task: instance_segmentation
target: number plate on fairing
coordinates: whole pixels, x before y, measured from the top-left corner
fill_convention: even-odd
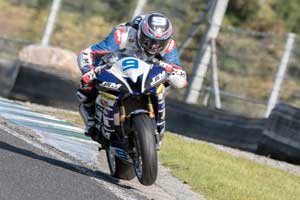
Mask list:
[[[122,61],[122,68],[124,72],[130,69],[137,69],[139,68],[139,64],[137,59],[131,58],[127,59],[126,59]]]

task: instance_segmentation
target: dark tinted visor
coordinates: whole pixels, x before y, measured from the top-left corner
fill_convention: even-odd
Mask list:
[[[140,43],[144,49],[150,53],[157,53],[161,51],[165,48],[168,43],[169,40],[160,40],[154,39],[147,37],[141,30],[140,39]]]

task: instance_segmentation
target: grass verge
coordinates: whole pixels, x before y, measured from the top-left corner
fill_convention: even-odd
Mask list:
[[[218,150],[214,147],[206,143],[191,141],[182,138],[173,134],[167,134],[164,141],[161,151],[159,153],[159,158],[163,165],[170,168],[172,174],[181,180],[192,186],[193,190],[202,194],[208,199],[218,200],[219,199],[229,200],[241,199],[250,200],[259,199],[281,200],[285,199],[294,200],[299,199],[300,195],[300,177],[281,170],[276,169],[242,158],[236,157],[222,151]]]
[[[199,142],[187,140],[174,134],[167,133],[163,142],[162,148],[159,152],[159,156],[160,162],[171,170],[171,174],[191,186],[193,190],[202,194],[208,199],[215,200],[266,200],[295,200],[300,198],[300,176],[296,176],[282,170],[277,169],[248,160],[244,158],[237,157],[217,149],[211,145],[204,142]],[[58,109],[53,109],[41,106],[31,105],[30,107],[37,111],[49,114],[70,122],[83,125],[79,114]]]

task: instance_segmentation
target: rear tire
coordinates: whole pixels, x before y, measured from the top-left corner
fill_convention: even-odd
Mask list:
[[[106,150],[106,154],[109,167],[111,174],[113,177],[125,180],[131,180],[135,177],[135,173],[133,165],[126,162],[120,159],[116,156],[107,148]]]
[[[136,154],[134,161],[134,167],[136,175],[140,183],[147,186],[152,185],[156,181],[158,168],[157,154],[156,149],[156,145],[154,136],[155,134],[154,130],[152,126],[152,122],[147,114],[139,114],[141,115],[134,116],[132,120],[133,120],[134,135],[135,139]]]

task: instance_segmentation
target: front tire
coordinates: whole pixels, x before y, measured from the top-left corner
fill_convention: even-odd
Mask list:
[[[134,159],[134,167],[136,175],[140,183],[147,186],[152,185],[156,181],[158,169],[158,163],[157,158],[156,145],[154,136],[155,134],[151,119],[149,117],[147,114],[141,114],[133,117],[134,138],[136,151],[136,155]]]

